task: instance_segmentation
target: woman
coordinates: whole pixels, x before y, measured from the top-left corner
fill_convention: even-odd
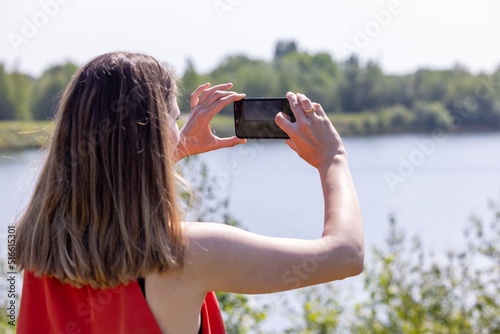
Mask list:
[[[245,143],[243,139],[214,137],[208,123],[223,107],[246,96],[229,91],[231,84],[210,87],[208,83],[197,88],[191,97],[191,113],[181,132],[176,124],[179,113],[175,80],[168,68],[149,56],[124,52],[101,55],[87,64],[72,78],[63,96],[56,120],[56,126],[51,145],[29,206],[17,224],[16,240],[17,264],[25,273],[17,333],[225,333],[213,291],[253,294],[282,291],[340,279],[359,274],[363,269],[364,247],[360,210],[342,141],[320,105],[301,94],[287,93],[296,120],[293,124],[282,114],[277,115],[276,122],[291,138],[285,142],[306,161],[319,170],[325,201],[324,233],[318,240],[283,239],[257,235],[221,224],[207,223],[181,223],[177,206],[175,162],[187,156]],[[316,270],[303,272],[314,261]]]

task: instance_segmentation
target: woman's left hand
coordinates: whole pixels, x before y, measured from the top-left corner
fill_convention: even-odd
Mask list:
[[[188,156],[207,152],[227,147],[232,147],[238,144],[243,144],[247,141],[236,137],[220,138],[214,135],[211,130],[209,124],[215,114],[222,110],[226,106],[231,103],[245,97],[245,94],[240,94],[227,90],[233,87],[231,83],[223,84],[212,87],[207,83],[198,87],[191,95],[191,112],[187,120],[180,133],[180,140],[174,154],[176,162]]]

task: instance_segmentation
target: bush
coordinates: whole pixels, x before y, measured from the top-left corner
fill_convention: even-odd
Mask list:
[[[356,323],[351,325],[352,332],[356,333],[369,329],[371,333],[500,333],[500,269],[499,265],[500,255],[500,207],[496,206],[495,217],[489,227],[489,233],[485,233],[483,223],[476,218],[471,219],[470,227],[464,232],[466,249],[449,251],[445,258],[435,258],[424,251],[421,241],[417,236],[408,242],[403,233],[396,228],[395,221],[391,219],[390,232],[383,249],[376,247],[374,251],[375,258],[373,265],[365,271],[365,291],[369,294],[370,299],[356,306]]]
[[[407,131],[411,128],[415,118],[413,113],[403,105],[397,105],[382,109],[380,112],[380,121],[382,124],[382,128],[388,130],[392,132],[400,132]]]
[[[442,103],[438,102],[434,102],[430,103],[427,102],[417,101],[414,106],[415,118],[414,125],[416,129],[426,131],[432,131],[436,129],[447,130],[451,128],[453,124],[453,119],[448,112]]]

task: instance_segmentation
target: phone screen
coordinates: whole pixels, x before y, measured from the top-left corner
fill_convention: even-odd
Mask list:
[[[289,138],[287,134],[276,125],[275,120],[275,116],[280,112],[284,112],[292,122],[295,122],[295,118],[291,110],[288,100],[285,98],[246,98],[239,101],[235,101],[233,105],[234,107],[235,129],[236,134],[238,138],[259,139],[284,139]]]

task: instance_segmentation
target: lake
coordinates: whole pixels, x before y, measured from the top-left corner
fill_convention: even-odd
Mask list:
[[[472,214],[488,217],[488,200],[500,200],[500,133],[489,134],[468,134],[436,136],[428,135],[408,135],[365,137],[348,137],[343,140],[348,153],[349,163],[361,205],[367,245],[379,244],[386,234],[390,213],[396,217],[397,224],[410,234],[419,234],[428,247],[443,249],[461,244],[464,225]],[[299,158],[284,142],[273,142],[260,141],[201,155],[218,184],[217,189],[230,200],[228,211],[246,228],[257,233],[275,236],[309,238],[316,238],[321,235],[323,219],[323,202],[319,177],[317,171]]]
[[[399,135],[368,137],[349,137],[344,139],[350,167],[361,205],[366,245],[365,265],[370,267],[373,245],[383,246],[389,225],[389,215],[394,215],[398,226],[404,230],[408,236],[419,234],[424,247],[435,252],[437,258],[443,258],[447,250],[464,247],[463,231],[470,216],[475,215],[490,222],[493,213],[487,208],[490,200],[500,201],[500,133],[486,134],[428,135]],[[299,158],[283,141],[272,142],[260,141],[228,149],[207,153],[202,156],[215,180],[213,188],[219,190],[221,196],[229,199],[228,211],[246,228],[257,233],[274,236],[308,238],[317,238],[321,235],[323,223],[323,202],[319,177],[317,171]],[[300,295],[293,291],[283,293],[259,296],[253,298],[257,305],[266,304],[271,306],[266,322],[261,326],[263,330],[281,332],[290,326],[289,315],[283,305],[291,305],[296,314],[301,314]],[[356,301],[368,298],[363,291],[363,275],[334,284],[342,293],[340,302],[346,309],[347,315]]]
[[[396,135],[365,137],[348,137],[343,139],[348,153],[349,163],[361,205],[367,245],[379,244],[384,237],[388,227],[388,218],[391,213],[396,217],[397,224],[410,234],[418,233],[428,247],[443,249],[460,245],[465,222],[473,214],[488,218],[488,200],[500,200],[500,133],[482,133],[478,134],[449,134],[438,137],[430,135]],[[213,186],[219,196],[229,199],[228,212],[247,229],[253,232],[273,236],[308,238],[316,238],[321,235],[323,220],[323,202],[319,177],[317,171],[298,157],[283,141],[255,141],[229,149],[225,149],[200,155],[193,163],[205,162],[214,181]],[[3,254],[8,224],[12,223],[29,200],[29,192],[43,156],[42,152],[35,150],[0,154],[0,234]],[[191,179],[187,171],[186,178]]]
[[[400,135],[344,138],[351,170],[361,205],[367,248],[366,265],[369,265],[372,245],[382,245],[388,229],[389,214],[394,214],[399,227],[410,235],[417,234],[421,236],[424,246],[439,253],[451,248],[461,247],[463,243],[462,234],[468,218],[473,214],[488,220],[492,216],[487,206],[490,200],[500,201],[500,133],[480,133],[482,134]],[[317,171],[299,158],[283,141],[256,141],[230,149],[225,149],[200,155],[193,163],[205,162],[214,181],[212,185],[220,197],[229,199],[227,211],[245,228],[253,232],[273,236],[308,238],[320,238],[323,224],[323,202],[319,177]],[[42,153],[34,150],[12,153],[4,153],[0,157],[0,240],[1,254],[5,254],[7,226],[12,223],[29,199],[29,189],[40,166],[36,161],[42,159]],[[193,178],[186,169],[186,179]],[[360,281],[359,277],[352,282]]]

